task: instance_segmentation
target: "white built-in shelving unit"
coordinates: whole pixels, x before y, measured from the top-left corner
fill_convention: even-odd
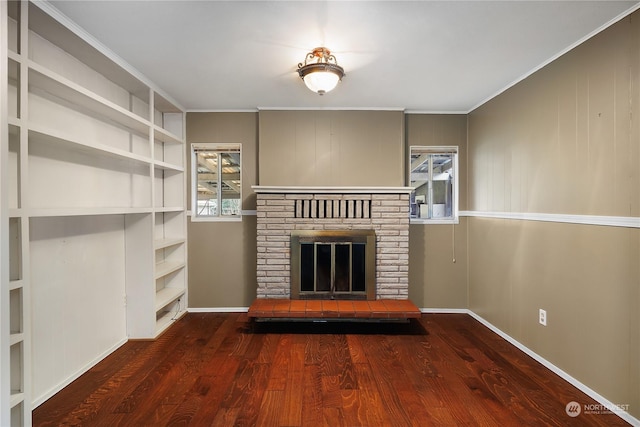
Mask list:
[[[46,3],[22,1],[4,1],[0,2],[2,70],[1,164],[0,209],[2,223],[1,354],[0,425],[31,425],[31,410],[129,339],[154,339],[186,311],[186,221],[184,113],[180,106]]]

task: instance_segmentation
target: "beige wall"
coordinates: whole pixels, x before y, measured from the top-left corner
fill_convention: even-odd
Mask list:
[[[262,111],[258,113],[187,113],[187,142],[241,142],[243,153],[243,197],[245,210],[255,210],[255,196],[250,187],[257,183],[258,169],[261,185],[379,185],[404,186],[406,181],[407,145],[456,145],[460,147],[461,206],[463,210],[466,191],[466,115],[407,115],[393,111]],[[246,307],[252,303],[256,295],[256,230],[255,217],[245,214],[242,223],[189,222],[189,304],[191,308],[212,307]],[[420,307],[453,308],[467,308],[466,271],[466,220],[462,219],[457,226],[413,225],[410,231],[410,299]],[[302,158],[311,166],[302,170]],[[405,143],[405,124],[407,128],[407,143]],[[258,126],[261,140],[258,145]],[[327,168],[331,172],[319,173]],[[455,234],[455,248],[452,243]],[[456,260],[453,264],[454,249]]]
[[[241,222],[196,222],[188,221],[188,248],[189,308],[215,307],[248,307],[255,298],[256,292],[256,216],[244,215]],[[250,186],[257,184],[257,150],[258,120],[257,113],[188,113],[186,122],[187,134],[187,159],[191,143],[215,142],[242,143],[242,193],[244,210],[255,210],[255,195]],[[188,190],[192,189],[189,177]]]
[[[458,225],[431,225],[415,224],[410,226],[409,298],[418,306],[424,308],[467,308],[467,218],[461,218]],[[443,115],[409,114],[406,117],[406,130],[407,154],[410,146],[459,146],[459,176],[460,210],[466,209],[467,180],[467,115]]]
[[[403,186],[405,181],[404,172],[404,114],[400,111],[270,111],[260,111],[260,124],[259,177],[260,185],[307,186]]]
[[[469,173],[468,210],[484,211],[640,217],[640,137],[637,111],[640,104],[640,15],[636,13],[580,46],[469,115]],[[640,230],[632,228],[481,218],[468,218],[469,308],[531,349],[613,402],[630,405],[629,412],[637,418],[640,414]],[[547,310],[548,326],[544,327],[537,322],[539,307]]]

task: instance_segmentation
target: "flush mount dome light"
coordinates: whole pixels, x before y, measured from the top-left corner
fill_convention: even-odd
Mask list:
[[[322,95],[334,89],[344,75],[344,69],[338,65],[336,59],[326,47],[319,47],[307,54],[304,63],[298,63],[298,72],[307,87],[312,91]]]

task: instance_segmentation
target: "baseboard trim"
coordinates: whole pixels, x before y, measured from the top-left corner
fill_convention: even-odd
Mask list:
[[[620,406],[612,402],[572,376],[510,336],[477,314],[470,310],[465,310],[469,315],[526,354],[559,376],[590,397],[595,400],[605,408],[611,408],[611,412],[632,425],[640,426],[640,420],[625,411],[616,408]]]
[[[36,408],[67,386],[101,361],[126,343],[129,339],[125,337],[114,345],[86,364],[80,369],[66,379],[50,389],[42,395],[36,398],[32,402],[32,410]]]
[[[239,312],[241,313],[248,312],[249,307],[207,307],[205,308],[188,308],[187,311],[191,313],[235,313]]]
[[[467,309],[444,308],[420,308],[421,313],[430,314],[469,314],[469,310]]]

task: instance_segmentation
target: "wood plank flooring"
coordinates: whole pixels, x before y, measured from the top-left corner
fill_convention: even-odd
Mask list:
[[[628,424],[613,414],[581,414],[574,418],[567,416],[566,406],[571,400],[583,405],[595,402],[473,319],[465,314],[426,314],[405,324],[315,323],[253,323],[246,314],[189,313],[155,341],[130,341],[34,411],[33,426],[348,426],[559,426],[616,426]]]

